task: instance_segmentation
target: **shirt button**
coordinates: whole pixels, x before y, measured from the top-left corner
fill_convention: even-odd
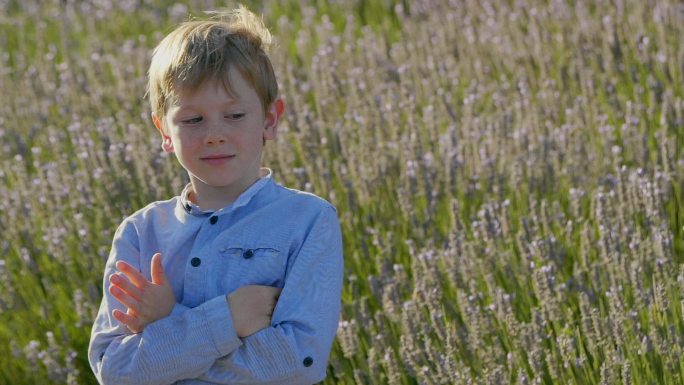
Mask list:
[[[249,259],[254,256],[254,251],[251,249],[247,249],[243,254],[243,258],[245,259]]]
[[[196,257],[195,257],[191,259],[191,265],[194,267],[198,267],[201,263],[201,259]]]
[[[217,216],[214,216],[210,217],[210,223],[213,225],[217,223],[218,219],[218,217]]]
[[[191,211],[191,207],[190,204],[186,203],[184,207],[187,212],[190,212]]]
[[[313,363],[313,359],[310,357],[306,357],[303,361],[303,365],[306,367],[310,367]]]

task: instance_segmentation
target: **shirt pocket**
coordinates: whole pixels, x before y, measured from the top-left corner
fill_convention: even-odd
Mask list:
[[[277,287],[283,287],[286,265],[286,256],[276,247],[269,245],[237,245],[234,244],[225,246],[220,249],[220,254],[223,264],[229,269],[230,273],[227,278],[231,279],[231,286],[237,283],[235,288],[246,285],[265,285]]]

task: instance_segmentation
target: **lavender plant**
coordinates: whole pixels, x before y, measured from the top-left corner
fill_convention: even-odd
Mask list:
[[[256,10],[262,10],[280,41],[275,60],[288,110],[277,141],[267,147],[265,162],[285,185],[316,192],[337,206],[344,232],[346,273],[342,314],[325,384],[679,384],[684,382],[684,222],[682,218],[684,175],[684,43],[684,9],[678,1],[422,1],[246,3]],[[0,1],[0,230],[0,383],[95,383],[85,358],[90,327],[101,296],[101,274],[115,227],[123,217],[151,201],[175,196],[186,181],[175,161],[160,151],[144,94],[150,49],[171,25],[219,4],[212,2],[126,1]]]

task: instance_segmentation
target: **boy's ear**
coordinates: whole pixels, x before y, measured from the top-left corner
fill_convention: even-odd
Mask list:
[[[279,119],[283,115],[285,108],[284,102],[281,98],[277,98],[267,109],[265,119],[264,132],[263,136],[264,140],[268,140],[275,139],[277,132],[277,127]]]
[[[155,126],[159,132],[162,138],[162,143],[161,147],[165,152],[170,153],[174,152],[174,148],[170,137],[165,132],[162,120],[160,120],[158,116],[157,118],[156,114],[152,113],[152,119]]]

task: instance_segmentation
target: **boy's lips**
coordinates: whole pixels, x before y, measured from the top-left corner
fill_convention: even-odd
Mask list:
[[[212,165],[219,165],[227,162],[231,160],[236,155],[219,154],[217,155],[211,155],[199,158],[203,161]]]

